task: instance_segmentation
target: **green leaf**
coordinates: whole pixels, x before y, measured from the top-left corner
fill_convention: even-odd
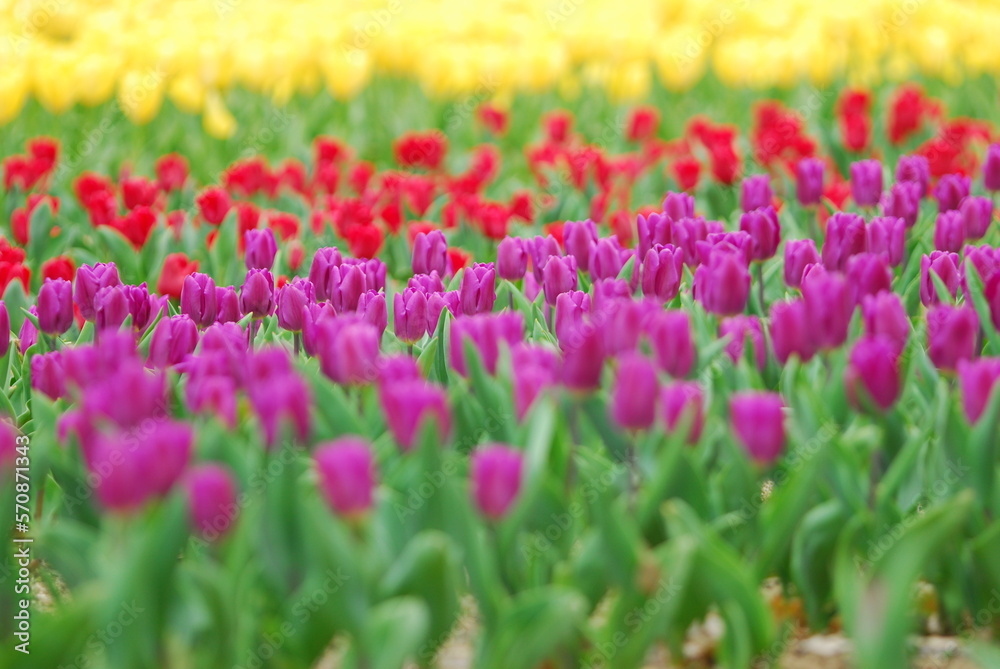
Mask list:
[[[377,669],[397,669],[403,666],[408,658],[414,658],[428,651],[424,646],[429,627],[427,608],[421,600],[411,597],[401,597],[386,601],[373,608],[366,625],[368,644],[371,650],[371,662],[364,665]]]
[[[520,593],[502,614],[498,624],[489,630],[476,665],[485,669],[506,669],[510,667],[536,667],[552,657],[562,648],[568,646],[578,638],[588,609],[585,598],[573,589],[557,586],[547,586]]]

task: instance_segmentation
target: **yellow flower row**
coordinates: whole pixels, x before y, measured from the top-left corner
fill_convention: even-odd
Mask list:
[[[268,95],[280,103],[296,93],[312,93],[324,88],[345,100],[358,93],[373,76],[386,75],[416,79],[430,95],[503,99],[515,90],[558,90],[571,95],[585,83],[603,86],[615,99],[641,98],[657,75],[667,86],[681,91],[695,83],[710,69],[728,86],[788,86],[805,79],[821,86],[840,76],[863,85],[923,73],[954,82],[967,73],[1000,73],[1000,2],[989,0],[733,0],[498,0],[483,2],[457,0],[0,0],[0,125],[15,117],[31,95],[49,110],[60,113],[75,104],[95,105],[116,97],[126,116],[140,124],[154,118],[166,96],[185,112],[202,113],[207,131],[222,138],[234,132],[236,122],[222,100],[225,91],[235,86]]]

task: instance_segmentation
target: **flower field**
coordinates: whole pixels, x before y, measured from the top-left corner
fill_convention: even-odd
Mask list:
[[[794,667],[1000,667],[1000,231],[995,212],[1000,183],[999,9],[989,2],[713,2],[297,3],[218,2],[12,3],[0,8],[0,305],[0,667],[145,669],[483,667],[487,668]]]

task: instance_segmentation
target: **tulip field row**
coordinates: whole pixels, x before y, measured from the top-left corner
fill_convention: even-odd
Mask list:
[[[250,127],[247,142],[219,140],[218,152],[187,152],[186,119],[163,112],[148,143],[116,145],[82,131],[91,112],[75,110],[57,133],[4,136],[0,270],[0,515],[13,525],[0,550],[0,667],[432,667],[461,628],[474,627],[471,667],[638,667],[667,654],[674,666],[776,666],[800,638],[842,632],[859,668],[907,668],[926,634],[955,636],[964,656],[997,667],[1000,600],[1000,232],[994,207],[1000,187],[1000,142],[993,109],[909,84],[759,97],[739,120],[646,105],[588,113],[541,103],[524,114],[487,100],[412,112],[428,123],[328,135],[310,113],[291,112]],[[265,133],[278,136],[287,153],[276,156]],[[345,130],[378,123],[344,116]],[[111,121],[106,137],[131,134]]]

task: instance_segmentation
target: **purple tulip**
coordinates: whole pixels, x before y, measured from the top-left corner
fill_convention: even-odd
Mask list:
[[[930,308],[927,314],[928,355],[937,368],[947,371],[954,371],[960,361],[976,358],[979,330],[979,320],[974,309],[970,307],[957,307],[939,304]]]
[[[560,376],[563,384],[567,389],[579,393],[588,393],[599,388],[606,354],[602,334],[595,328],[583,328],[579,333],[575,346],[564,348]]]
[[[569,291],[558,295],[555,310],[555,331],[557,340],[562,348],[572,345],[579,336],[580,331],[584,328],[589,328],[593,327],[585,317],[591,311],[591,300],[588,294],[582,291]]]
[[[141,335],[161,313],[166,314],[167,296],[158,297],[149,293],[145,282],[137,286],[127,285],[122,287],[129,306],[129,315],[131,316],[133,328]]]
[[[522,238],[507,236],[499,243],[497,251],[497,272],[502,279],[513,281],[522,279],[527,271],[528,253],[525,242]]]
[[[770,180],[768,174],[749,176],[743,180],[741,186],[741,196],[740,200],[741,208],[744,212],[749,212],[756,209],[770,206],[773,197],[770,185]]]
[[[364,275],[366,290],[385,291],[386,286],[387,268],[384,262],[376,258],[363,259],[359,258],[347,258],[343,260],[342,265],[359,267]],[[335,299],[332,295],[331,300]]]
[[[405,354],[396,354],[381,358],[376,381],[381,389],[389,385],[406,381],[414,381],[423,379],[417,362],[413,357]]]
[[[188,316],[201,328],[207,327],[216,321],[218,314],[218,296],[215,282],[209,275],[200,273],[192,273],[185,278],[182,288],[180,301],[181,313]]]
[[[509,446],[497,444],[478,447],[470,459],[470,474],[472,498],[480,512],[490,520],[498,520],[505,515],[519,495],[524,469],[524,459],[521,452]]]
[[[231,429],[235,429],[237,425],[237,384],[231,377],[220,374],[200,373],[189,374],[185,388],[185,398],[188,408],[193,412],[208,412],[213,414],[221,420]],[[191,359],[201,361],[206,360],[203,356]]]
[[[964,411],[969,423],[976,423],[985,411],[1000,378],[1000,358],[993,357],[959,361],[957,367]]]
[[[820,263],[820,256],[812,239],[786,241],[784,253],[784,279],[787,286],[793,288],[800,287],[804,270],[808,265]]]
[[[24,318],[18,336],[20,342],[19,349],[22,356],[33,346],[37,343],[38,337],[38,331],[31,319]],[[29,313],[37,317],[37,307],[33,305],[29,308]]]
[[[812,331],[807,316],[806,306],[804,300],[796,300],[785,302],[775,302],[771,309],[771,325],[769,331],[776,359],[784,366],[793,354],[797,355],[802,362],[806,362],[812,358],[815,353]]]
[[[640,354],[632,352],[619,356],[614,384],[611,393],[611,415],[616,424],[627,430],[641,430],[650,428],[654,423],[656,412],[656,403],[659,391],[659,385],[656,368],[647,358]]]
[[[754,240],[748,232],[740,231],[723,232],[710,233],[705,240],[698,240],[695,245],[699,260],[699,264],[709,264],[712,253],[717,250],[736,253],[740,255],[748,267],[753,260],[753,250]]]
[[[440,293],[433,293],[428,296],[427,305],[427,333],[433,333],[437,330],[441,316],[446,310],[454,317],[461,315],[461,301],[459,291],[450,291]]]
[[[851,197],[861,207],[876,206],[882,194],[883,184],[883,168],[880,161],[873,159],[854,162],[850,166]]]
[[[360,297],[368,290],[377,288],[369,285],[364,268],[356,264],[350,264],[345,261],[341,266],[331,268],[328,290],[330,301],[336,311],[341,314],[356,311]]]
[[[937,218],[934,235],[934,241],[935,249],[948,252],[957,252],[961,250],[965,240],[965,225],[961,212],[956,210],[948,210],[940,213]]]
[[[962,200],[969,196],[971,184],[971,178],[957,174],[949,174],[942,177],[938,182],[934,190],[934,197],[938,202],[939,208],[939,212],[946,212],[958,209]]]
[[[441,293],[446,291],[443,281],[436,271],[430,274],[424,274],[411,276],[407,283],[407,287],[419,290],[429,296],[434,293]]]
[[[415,380],[386,385],[381,390],[381,399],[386,422],[396,441],[404,451],[409,451],[415,444],[420,435],[417,431],[429,429],[430,421],[434,421],[437,443],[444,443],[450,431],[451,418],[444,389],[421,380]]]
[[[967,270],[970,265],[974,267],[984,283],[988,283],[991,278],[1000,271],[1000,249],[986,245],[974,246],[969,245],[962,249],[965,259],[960,268],[962,275],[961,284],[964,288],[967,282]]]
[[[715,221],[710,222],[700,218],[687,218],[674,222],[671,228],[670,238],[663,243],[672,243],[684,251],[686,265],[694,267],[701,263],[697,242],[707,240],[710,234],[725,232],[722,223]]]
[[[657,245],[647,251],[642,261],[641,270],[641,283],[644,296],[655,298],[661,302],[667,302],[675,298],[679,292],[681,279],[683,275],[683,253],[672,245]]]
[[[809,206],[819,204],[822,199],[825,166],[822,160],[817,158],[804,158],[796,164],[796,195],[799,202],[802,206]]]
[[[672,232],[673,220],[668,214],[652,213],[647,217],[640,214],[637,218],[637,226],[638,238],[637,253],[643,256],[652,248],[657,245],[672,244]]]
[[[193,353],[198,342],[198,333],[197,326],[188,316],[180,315],[159,320],[151,335],[148,361],[151,366],[161,368],[172,366],[182,362],[189,354]]]
[[[74,301],[84,319],[88,321],[94,321],[96,314],[94,307],[94,300],[98,291],[104,287],[121,285],[117,269],[114,263],[98,263],[92,266],[82,265],[77,271],[75,285]]]
[[[316,353],[320,360],[321,368],[324,374],[337,383],[344,385],[363,385],[373,382],[377,375],[377,361],[379,354],[379,332],[375,326],[357,319],[335,318],[320,320],[316,325]]]
[[[896,178],[897,182],[909,182],[919,184],[918,200],[927,194],[929,190],[930,172],[929,160],[925,156],[913,155],[902,155],[898,160],[896,172]]]
[[[467,315],[473,315],[479,313],[488,313],[492,311],[496,299],[495,284],[495,271],[493,263],[474,263],[473,265],[462,270],[462,279],[460,287],[460,297],[463,312]]]
[[[737,439],[755,461],[765,464],[775,461],[780,455],[785,443],[784,414],[784,404],[779,394],[766,392],[743,392],[732,395],[730,402],[730,414],[732,426]]]
[[[687,376],[693,368],[696,357],[695,343],[688,314],[680,310],[667,310],[654,315],[649,325],[649,338],[658,363],[662,369],[675,378],[682,378]]]
[[[191,469],[185,478],[184,485],[187,495],[191,524],[202,537],[210,541],[220,538],[228,533],[239,512],[237,503],[236,486],[232,475],[226,467],[215,464],[204,464]]]
[[[72,285],[69,281],[62,279],[46,279],[39,290],[37,300],[39,329],[46,334],[57,336],[66,332],[73,325],[73,304]]]
[[[599,309],[595,307],[590,317],[590,321],[603,336],[605,353],[610,357],[637,349],[640,337],[647,329],[655,315],[662,312],[662,305],[647,299],[637,301],[625,296],[610,302],[603,302]]]
[[[885,337],[868,335],[858,339],[852,348],[844,378],[845,391],[852,405],[860,409],[866,407],[869,402],[882,411],[887,411],[897,400],[901,391],[900,371],[896,344]]]
[[[859,215],[843,212],[837,212],[830,217],[827,223],[826,236],[822,250],[822,261],[827,270],[834,271],[845,271],[849,256],[867,251],[867,237],[864,219]]]
[[[862,253],[849,257],[845,274],[852,304],[856,305],[860,303],[863,297],[877,294],[884,291],[892,291],[893,274],[884,255],[873,253]]]
[[[314,298],[314,286],[309,280],[301,278],[295,278],[277,291],[275,311],[279,327],[292,332],[302,332],[304,320],[304,311]]]
[[[620,299],[624,298],[630,300],[634,291],[624,279],[607,279],[595,281],[592,286],[593,296],[591,303],[594,311],[601,311],[605,309],[606,305],[616,302]]]
[[[53,400],[66,396],[66,382],[62,354],[58,351],[31,356],[31,388],[43,393]]]
[[[815,266],[812,271],[806,273],[802,283],[802,292],[805,305],[807,321],[811,331],[815,348],[821,350],[837,348],[846,341],[851,317],[855,306],[847,282],[842,276],[828,273],[819,266]]]
[[[535,280],[538,284],[542,284],[544,267],[550,257],[555,256],[561,256],[559,245],[555,238],[551,234],[544,237],[538,236],[525,242],[530,255],[533,275]]]
[[[921,187],[919,183],[913,182],[901,182],[894,185],[884,193],[880,201],[880,207],[884,216],[902,218],[907,228],[913,227],[920,213]]]
[[[98,330],[118,330],[130,314],[130,302],[123,286],[110,286],[100,289],[94,299],[95,317],[95,325]]]
[[[694,197],[686,193],[668,192],[662,204],[662,210],[665,215],[674,220],[679,220],[682,218],[689,218],[694,216],[694,209],[695,201]]]
[[[748,300],[751,280],[749,270],[742,254],[718,248],[712,251],[708,263],[698,266],[694,278],[694,296],[708,312],[723,316],[734,315],[744,312]]]
[[[342,263],[342,255],[337,247],[325,247],[317,250],[311,264],[308,279],[313,283],[316,296],[316,300],[321,302],[329,300],[331,296],[330,291],[333,267],[339,267]]]
[[[277,245],[273,231],[269,228],[247,230],[244,234],[245,252],[245,265],[248,270],[255,269],[268,270],[272,269],[277,251]]]
[[[375,459],[370,444],[358,437],[347,437],[319,445],[313,453],[321,492],[332,510],[339,515],[350,518],[364,515],[373,505],[377,474]]]
[[[992,221],[993,213],[992,201],[986,197],[970,197],[965,198],[960,205],[959,210],[964,224],[965,238],[971,240],[981,239],[987,232]]]
[[[546,303],[550,305],[555,305],[558,295],[568,291],[576,290],[578,281],[577,265],[574,257],[551,256],[547,259],[543,272],[543,287]]]
[[[869,252],[884,255],[892,267],[896,267],[901,264],[905,256],[905,235],[906,225],[904,219],[897,217],[876,217],[871,220],[866,229],[867,233],[867,247]]]
[[[957,253],[941,251],[935,251],[928,255],[921,256],[921,265],[920,294],[922,303],[927,306],[940,302],[936,287],[931,277],[932,272],[938,276],[953,297],[957,295],[960,279],[959,266],[960,262]]]
[[[274,313],[276,306],[274,294],[274,281],[271,272],[265,269],[250,269],[247,274],[243,285],[240,291],[240,309],[245,314],[252,314],[253,318],[261,319]]]
[[[893,343],[897,354],[901,353],[905,347],[910,333],[910,323],[900,297],[893,292],[883,292],[878,294],[864,297],[861,304],[866,334],[870,337],[878,337],[883,338]]]
[[[749,234],[752,241],[752,247],[751,259],[756,260],[766,260],[774,256],[781,239],[780,225],[774,208],[769,205],[762,208],[748,211],[741,216],[740,223],[740,230]]]
[[[590,271],[590,259],[597,246],[599,237],[596,224],[592,220],[588,219],[581,222],[566,222],[563,229],[563,240],[567,254],[574,257],[580,270],[584,272]]]
[[[312,402],[310,391],[304,380],[293,371],[287,353],[282,349],[269,349],[247,356],[247,384],[250,403],[262,426],[266,446],[271,449],[278,443],[284,425],[290,424],[299,440],[304,442],[310,434]]]
[[[242,319],[243,313],[240,304],[240,298],[239,294],[234,287],[230,286],[216,287],[217,323],[235,323]]]
[[[356,313],[364,321],[374,326],[378,333],[380,341],[387,327],[388,321],[387,304],[384,292],[372,290],[369,290],[360,297]]]
[[[1000,144],[991,144],[988,148],[982,169],[983,179],[983,183],[986,190],[993,192],[1000,190]]]
[[[5,356],[9,350],[11,337],[11,325],[8,311],[3,301],[4,300],[0,300],[0,357]]]
[[[428,274],[435,271],[442,276],[446,275],[448,270],[447,242],[443,232],[439,230],[434,230],[429,232],[422,232],[416,235],[414,242],[412,261],[412,269],[414,274]]]
[[[403,293],[395,293],[394,298],[394,330],[398,339],[409,344],[419,341],[426,333],[428,328],[427,307],[427,297],[421,291],[411,288],[406,288]]]
[[[513,397],[518,420],[524,420],[534,402],[543,390],[556,384],[558,376],[559,358],[555,351],[537,346],[531,346],[521,343],[512,348],[512,367]]]
[[[592,249],[589,262],[589,270],[591,275],[595,280],[612,279],[616,278],[632,253],[631,251],[622,248],[616,237],[601,238]]]
[[[737,364],[743,356],[745,343],[748,336],[754,354],[754,358],[758,369],[762,371],[765,367],[767,354],[761,322],[757,317],[740,315],[728,318],[722,321],[719,332],[720,337],[731,337],[726,347],[726,351],[732,361]]]
[[[479,355],[483,368],[490,374],[495,374],[501,343],[505,342],[509,347],[523,341],[523,315],[519,312],[504,312],[497,314],[484,314],[457,318],[452,322],[449,348],[451,365],[462,376],[468,376],[468,369],[465,350],[466,340],[471,341],[475,350]]]
[[[687,443],[695,444],[699,441],[704,425],[704,396],[700,385],[696,382],[677,381],[666,385],[662,390],[660,398],[662,405],[665,426],[668,432],[675,432],[681,425],[682,420],[688,421]]]

